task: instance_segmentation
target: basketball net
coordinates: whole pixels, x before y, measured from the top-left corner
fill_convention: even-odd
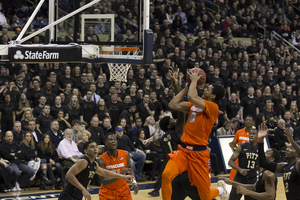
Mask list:
[[[131,64],[127,64],[113,63],[108,63],[108,65],[110,72],[110,81],[114,81],[127,82],[127,75],[128,71],[131,66]],[[138,48],[133,51],[129,51],[128,50],[127,55],[136,55],[139,53],[139,49]],[[119,51],[111,52],[111,55],[122,55],[122,52],[125,52],[121,50],[122,51]]]

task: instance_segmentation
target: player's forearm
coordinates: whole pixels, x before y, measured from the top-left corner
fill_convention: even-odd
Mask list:
[[[273,200],[275,196],[275,191],[273,192],[268,192],[258,193],[252,190],[247,190],[244,194],[245,196],[249,196],[255,199],[260,200]]]
[[[229,166],[238,171],[242,170],[241,169],[240,167],[236,165],[234,161],[230,159],[228,163]]]
[[[174,91],[176,95],[177,94],[180,92],[181,86],[180,88],[181,83],[180,85],[181,81],[177,80],[173,81],[175,80],[172,80],[172,83],[174,87]]]
[[[106,177],[114,178],[118,179],[122,179],[123,177],[123,175],[113,172],[110,171],[105,169],[99,168],[98,169],[96,173],[101,176]]]
[[[183,101],[183,98],[187,95],[188,91],[188,90],[189,89],[185,88],[179,92],[171,101],[169,104],[169,106],[172,110],[172,107],[176,106],[176,104],[177,104],[182,101]]]
[[[231,184],[234,188],[235,187],[241,186],[247,189],[248,190],[249,190],[253,191],[254,189],[254,185],[252,184],[244,184],[234,181],[232,181]]]
[[[194,98],[198,97],[197,86],[197,81],[192,81],[189,87],[188,92],[188,98],[189,100]]]
[[[65,177],[69,182],[77,188],[82,191],[86,189],[77,179],[74,175],[67,173]]]
[[[120,179],[112,178],[102,178],[101,181],[101,183],[105,186],[112,184],[119,180]]]

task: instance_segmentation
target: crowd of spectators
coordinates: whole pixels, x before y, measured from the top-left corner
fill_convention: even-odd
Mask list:
[[[145,145],[142,141],[151,137],[155,131],[155,124],[163,115],[171,115],[177,119],[177,112],[169,108],[168,104],[175,96],[170,69],[179,69],[178,84],[184,87],[187,70],[195,67],[203,69],[206,73],[206,84],[218,83],[226,87],[226,97],[218,102],[220,114],[212,134],[219,135],[233,135],[242,126],[247,115],[253,115],[256,125],[266,123],[270,129],[275,129],[272,145],[282,148],[284,132],[277,133],[287,126],[298,132],[300,113],[298,109],[300,105],[300,55],[295,49],[283,46],[282,42],[270,38],[271,31],[275,30],[285,39],[294,44],[296,48],[300,48],[300,23],[299,14],[290,4],[284,12],[282,2],[248,1],[214,1],[215,4],[206,4],[200,0],[198,5],[193,1],[158,1],[151,1],[150,10],[150,24],[153,31],[153,62],[148,65],[132,65],[128,72],[127,82],[109,82],[109,71],[106,64],[78,63],[1,64],[0,69],[0,109],[1,129],[0,164],[6,167],[14,179],[10,181],[15,190],[19,190],[19,184],[24,188],[34,173],[27,165],[27,160],[41,160],[42,179],[46,184],[48,176],[52,184],[59,188],[64,180],[63,166],[67,168],[73,165],[83,153],[82,145],[91,138],[99,145],[105,145],[105,136],[111,132],[115,132],[118,139],[118,148],[126,150],[131,153],[133,166],[136,161],[135,173],[138,181],[144,181],[146,176],[142,173],[146,158],[152,160],[154,166],[149,175],[151,179],[155,179],[155,173],[160,169],[161,148],[151,143]],[[135,25],[137,18],[137,1],[111,1],[103,0],[87,11],[87,13],[112,13],[116,15],[119,36],[116,40],[134,41],[136,30]],[[27,5],[25,1],[3,1],[0,19],[4,16],[11,27],[13,18],[19,18],[26,21],[23,7]],[[98,35],[102,28],[90,26],[85,38],[88,41],[99,41]],[[1,40],[2,44],[6,44],[10,39],[7,35],[9,27],[5,27],[3,22]],[[68,27],[66,36],[59,37],[61,41],[73,41],[73,29]],[[37,150],[30,158],[22,150],[21,145],[26,149]],[[43,43],[43,36],[36,36],[31,43]],[[244,38],[251,38],[251,45],[247,46],[243,44]],[[75,8],[71,1],[61,1],[68,4],[69,11]],[[198,95],[202,96],[205,84],[198,89]],[[260,36],[262,27],[266,29],[266,36]],[[291,1],[293,5],[298,5],[298,1]],[[81,1],[81,5],[86,5],[87,1]],[[52,172],[52,166],[56,166],[56,171]],[[10,3],[21,4],[16,7]],[[219,37],[224,37],[221,43]],[[291,38],[294,31],[296,36]],[[39,17],[43,16],[43,9]]]

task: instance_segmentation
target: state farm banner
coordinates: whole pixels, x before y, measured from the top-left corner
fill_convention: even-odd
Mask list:
[[[61,62],[81,62],[82,60],[82,50],[81,46],[75,45],[77,46],[67,46],[69,45],[63,46],[51,46],[43,45],[39,46],[31,45],[25,45],[23,46],[19,46],[9,47],[8,52],[9,61],[13,63],[34,63]]]

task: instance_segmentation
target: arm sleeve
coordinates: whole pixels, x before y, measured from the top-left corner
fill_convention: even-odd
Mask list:
[[[273,162],[268,162],[266,159],[264,151],[264,143],[259,143],[258,146],[259,163],[261,167],[263,167],[265,169],[269,170],[273,172],[275,172],[275,171],[277,167],[277,163]]]

